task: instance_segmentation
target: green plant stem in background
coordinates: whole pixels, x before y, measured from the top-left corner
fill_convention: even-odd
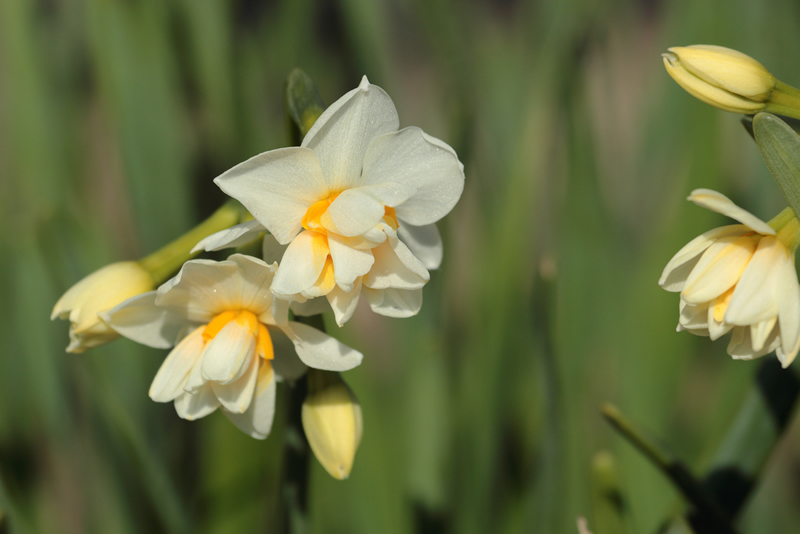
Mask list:
[[[239,202],[232,199],[227,201],[207,219],[191,230],[155,252],[140,260],[141,266],[150,272],[154,279],[156,285],[163,283],[187,261],[196,256],[200,251],[192,253],[192,249],[198,242],[212,234],[228,228],[240,222],[246,212]]]
[[[303,376],[293,384],[289,384],[286,402],[286,412],[287,416],[284,433],[284,445],[282,463],[282,473],[278,495],[280,499],[279,508],[279,532],[290,534],[303,534],[309,532],[309,523],[307,503],[308,499],[308,484],[310,457],[308,444],[302,427],[302,405],[307,393],[307,378]]]
[[[310,455],[310,448],[304,433],[302,421],[302,406],[308,392],[308,373],[288,386],[288,393],[286,401],[286,421],[282,464],[283,468],[278,495],[280,499],[279,508],[279,532],[287,534],[306,534],[309,530],[308,505],[307,507]],[[325,327],[322,314],[309,317],[295,317],[297,321],[325,332]]]
[[[605,404],[601,410],[604,416],[610,424],[644,454],[655,466],[659,468],[692,505],[695,511],[694,516],[705,528],[697,533],[735,534],[736,531],[731,524],[727,515],[706,488],[691,473],[684,464],[659,448],[649,440],[613,405]]]

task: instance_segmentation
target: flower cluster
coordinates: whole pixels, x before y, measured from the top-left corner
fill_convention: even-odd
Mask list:
[[[442,242],[435,224],[454,207],[464,189],[463,167],[452,148],[415,127],[400,129],[397,111],[387,93],[363,79],[360,85],[335,102],[319,117],[299,146],[264,152],[230,169],[215,180],[222,190],[243,204],[255,219],[210,235],[197,244],[195,250],[216,250],[243,245],[264,234],[263,259],[235,253],[225,261],[187,260],[176,276],[154,290],[156,277],[139,263],[116,264],[102,269],[71,288],[57,304],[52,314],[72,321],[70,351],[79,352],[122,335],[150,347],[172,348],[153,380],[149,395],[156,402],[173,402],[179,416],[192,421],[220,409],[237,427],[254,438],[263,439],[269,434],[274,413],[276,381],[298,379],[311,367],[309,395],[303,407],[303,422],[312,448],[326,469],[337,478],[347,477],[361,436],[361,412],[354,396],[338,375],[325,372],[349,370],[361,363],[362,355],[312,326],[290,319],[290,309],[295,316],[314,315],[331,308],[340,327],[352,317],[361,294],[376,313],[392,317],[409,317],[420,311],[423,288],[442,260]]]
[[[793,361],[800,347],[800,286],[795,268],[794,252],[796,248],[797,220],[793,217],[776,217],[770,225],[737,206],[721,193],[699,188],[688,197],[694,203],[737,220],[741,223],[713,229],[692,240],[671,259],[663,271],[659,284],[668,291],[680,292],[680,316],[678,330],[684,330],[716,340],[731,331],[732,336],[727,351],[735,359],[752,359],[775,351],[784,368]]]

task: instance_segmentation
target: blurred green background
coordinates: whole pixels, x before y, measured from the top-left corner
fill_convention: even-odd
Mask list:
[[[68,323],[48,321],[54,302],[72,283],[108,262],[142,257],[209,215],[225,199],[211,179],[252,154],[287,145],[282,84],[292,68],[301,67],[314,79],[327,104],[358,84],[362,73],[393,96],[403,126],[416,125],[454,146],[466,168],[466,188],[458,207],[439,225],[445,240],[445,260],[425,290],[425,307],[414,319],[394,320],[372,314],[363,301],[353,321],[331,333],[366,354],[363,365],[343,375],[361,400],[366,431],[349,481],[335,481],[313,460],[311,490],[312,531],[323,533],[574,533],[578,514],[593,522],[591,463],[596,452],[608,449],[616,459],[633,533],[654,532],[664,519],[683,510],[682,500],[660,474],[602,421],[598,407],[609,400],[699,472],[704,471],[744,399],[758,362],[732,362],[724,344],[676,332],[678,299],[656,285],[664,264],[689,239],[726,221],[683,200],[696,187],[717,188],[765,220],[786,205],[737,117],[712,109],[686,95],[665,73],[659,55],[670,46],[703,43],[734,47],[762,61],[780,80],[799,86],[800,4],[787,0],[644,1],[302,0],[264,2],[207,0],[4,0],[0,1],[0,303],[0,496],[4,527],[14,532],[91,533],[189,532],[212,533],[270,532],[276,515],[282,428],[280,416],[268,441],[256,441],[241,433],[218,412],[192,424],[178,418],[171,405],[151,402],[146,391],[165,354],[121,340],[78,356],[65,353]],[[791,532],[800,522],[800,427],[790,426],[741,522],[742,532]]]

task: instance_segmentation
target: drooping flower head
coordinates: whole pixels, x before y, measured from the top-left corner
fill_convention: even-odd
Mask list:
[[[369,84],[365,76],[359,87],[342,96],[321,115],[299,146],[264,152],[240,164],[214,180],[222,190],[243,203],[256,220],[211,237],[201,244],[207,250],[243,241],[266,228],[280,244],[287,246],[270,290],[279,297],[298,302],[325,296],[333,309],[339,326],[352,317],[359,295],[363,293],[374,311],[387,316],[404,317],[416,314],[421,306],[421,289],[429,279],[428,269],[437,268],[441,259],[441,241],[434,223],[446,215],[460,198],[464,182],[463,168],[452,148],[415,127],[401,129],[393,102],[381,88]]]
[[[245,432],[262,440],[270,431],[274,410],[276,374],[292,378],[303,374],[306,365],[327,370],[347,370],[359,364],[362,358],[360,354],[314,328],[287,319],[288,303],[274,298],[269,290],[277,266],[249,256],[234,254],[227,261],[193,260],[185,263],[178,275],[154,291],[129,300],[105,314],[104,320],[121,334],[140,343],[159,348],[174,347],[157,373],[150,389],[150,397],[157,402],[173,402],[180,417],[191,420],[203,417],[221,406],[226,416]],[[287,347],[275,342],[288,337]]]
[[[709,337],[714,340],[732,331],[732,337],[727,350],[732,357],[738,359],[752,359],[775,351],[784,368],[792,362],[800,347],[800,288],[795,268],[794,252],[797,246],[797,220],[793,215],[775,218],[769,225],[736,205],[722,194],[707,189],[697,189],[688,198],[699,205],[728,216],[742,223],[718,228],[705,233],[690,242],[673,257],[664,269],[659,284],[668,291],[680,292],[680,316],[678,329]]]

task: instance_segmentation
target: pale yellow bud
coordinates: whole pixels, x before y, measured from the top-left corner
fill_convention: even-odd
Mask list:
[[[317,459],[331,476],[339,480],[346,479],[349,475],[353,464],[354,458],[362,437],[363,423],[361,409],[353,393],[337,373],[311,369],[308,376],[309,392],[302,406],[302,422],[308,442]]]
[[[686,47],[674,47],[662,55],[666,69],[672,78],[688,92],[700,100],[723,110],[745,114],[752,114],[765,109],[778,81],[766,68],[753,58],[732,49],[710,45],[694,45]]]
[[[137,262],[118,262],[106,266],[87,276],[70,288],[57,302],[52,312],[51,319],[60,318],[69,320],[71,324],[69,334],[71,340],[66,352],[80,353],[90,348],[104,344],[117,338],[119,334],[109,327],[97,314],[110,310],[127,299],[154,289],[154,280],[150,273]]]

